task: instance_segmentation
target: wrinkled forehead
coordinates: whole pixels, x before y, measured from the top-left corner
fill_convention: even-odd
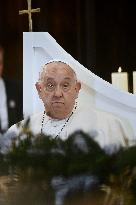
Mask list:
[[[52,77],[52,78],[56,78],[58,77],[63,79],[64,78],[76,79],[76,75],[74,71],[70,66],[65,63],[61,62],[53,62],[46,64],[43,68],[43,70],[41,74],[41,76],[42,80]]]

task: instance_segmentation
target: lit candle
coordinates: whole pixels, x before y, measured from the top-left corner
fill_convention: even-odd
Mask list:
[[[133,93],[136,94],[136,71],[134,71],[133,74]]]
[[[128,73],[126,72],[122,72],[121,66],[120,68],[119,66],[118,72],[111,73],[113,74],[111,75],[112,81],[113,86],[114,85],[121,90],[129,92],[128,91]]]

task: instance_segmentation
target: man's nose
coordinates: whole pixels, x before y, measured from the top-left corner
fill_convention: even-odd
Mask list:
[[[59,86],[57,86],[54,92],[54,96],[58,97],[62,97],[63,93],[61,87]]]

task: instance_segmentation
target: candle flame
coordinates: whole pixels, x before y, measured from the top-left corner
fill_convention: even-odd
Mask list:
[[[122,68],[120,66],[118,69],[119,74],[120,73],[122,72]]]

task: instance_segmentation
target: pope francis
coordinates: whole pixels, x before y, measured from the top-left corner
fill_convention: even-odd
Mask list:
[[[65,140],[69,135],[78,130],[81,130],[87,133],[92,137],[99,143],[101,147],[116,145],[118,146],[123,145],[123,146],[127,145],[127,139],[129,136],[129,132],[124,123],[117,117],[105,112],[88,107],[82,107],[78,105],[77,100],[81,88],[81,84],[78,80],[75,71],[67,64],[63,62],[59,61],[53,61],[44,65],[43,69],[40,74],[38,82],[36,84],[36,88],[38,92],[39,97],[42,101],[44,105],[45,109],[43,113],[39,113],[34,115],[30,117],[30,129],[34,135],[40,134],[50,135],[55,138],[59,137]],[[21,126],[19,128],[16,124],[11,127],[0,141],[1,148],[1,152],[5,152],[10,149],[12,139],[16,139],[16,137],[20,134],[25,123],[26,119],[20,122]]]

